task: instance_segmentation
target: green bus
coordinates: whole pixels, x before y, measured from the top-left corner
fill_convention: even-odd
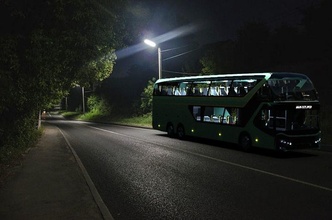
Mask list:
[[[301,149],[312,149],[320,147],[321,135],[319,124],[319,115],[320,105],[317,92],[311,80],[304,74],[288,72],[268,72],[264,73],[243,73],[180,77],[160,79],[155,82],[153,94],[153,110],[152,123],[154,129],[167,132],[168,136],[172,137],[176,136],[181,139],[185,136],[191,136],[216,140],[237,144],[246,151],[254,147],[285,151]]]

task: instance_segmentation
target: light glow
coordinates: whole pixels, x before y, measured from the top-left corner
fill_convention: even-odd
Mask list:
[[[156,47],[156,43],[148,39],[146,39],[145,38],[144,43],[152,47]]]

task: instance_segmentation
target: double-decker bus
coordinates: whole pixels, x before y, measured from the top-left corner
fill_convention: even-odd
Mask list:
[[[320,148],[321,134],[319,123],[319,113],[320,105],[317,93],[311,80],[305,74],[285,72],[268,72],[266,73],[245,73],[181,77],[159,79],[154,83],[152,122],[154,129],[167,132],[170,137],[176,136],[180,138],[191,136],[216,140],[237,144],[246,151],[254,147],[285,151],[300,149]]]

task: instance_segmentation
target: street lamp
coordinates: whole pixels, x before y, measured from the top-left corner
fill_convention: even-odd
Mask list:
[[[159,79],[163,78],[162,77],[162,60],[161,49],[162,48],[158,47],[158,67]],[[152,47],[156,47],[157,44],[154,42],[148,39],[146,39],[145,38],[144,43]]]

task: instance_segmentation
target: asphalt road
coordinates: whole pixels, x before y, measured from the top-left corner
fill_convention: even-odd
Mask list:
[[[267,151],[257,150],[251,153],[246,153],[239,150],[234,146],[221,143],[197,139],[181,140],[169,138],[163,133],[155,130],[114,125],[55,120],[55,124],[60,128],[80,158],[89,174],[104,202],[115,219],[266,219],[332,219],[332,153],[314,150],[291,152],[281,156]]]

